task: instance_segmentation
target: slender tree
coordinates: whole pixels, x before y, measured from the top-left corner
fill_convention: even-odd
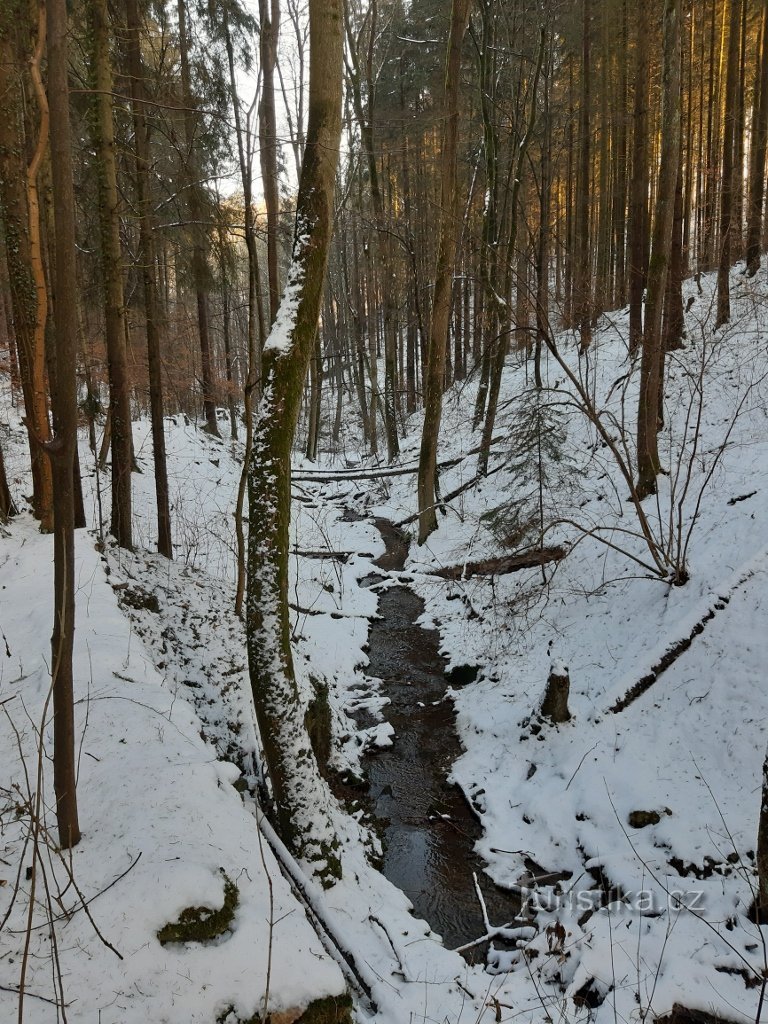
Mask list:
[[[730,272],[731,268],[734,230],[734,211],[735,167],[734,156],[736,133],[736,115],[739,69],[740,10],[741,0],[729,0],[730,15],[729,20],[728,53],[726,77],[724,128],[722,146],[722,163],[719,252],[717,283],[717,308],[715,328],[719,328],[730,319]]]
[[[132,442],[130,400],[130,383],[127,363],[118,181],[112,102],[113,89],[107,0],[93,0],[90,7],[94,85],[93,135],[99,186],[99,220],[101,239],[101,257],[105,310],[105,331],[109,377],[109,416],[112,458],[111,471],[111,531],[120,547],[132,548],[131,498]]]
[[[267,218],[267,254],[270,324],[274,321],[280,301],[280,283],[278,255],[279,199],[278,149],[274,80],[280,23],[280,0],[259,0],[260,25],[259,30],[261,69],[261,95],[258,109],[260,157],[264,196]]]
[[[765,184],[766,156],[766,144],[768,140],[768,0],[763,0],[759,41],[755,74],[756,84],[754,95],[747,212],[747,232],[746,249],[747,271],[750,276],[755,276],[760,266],[760,252]]]
[[[50,134],[55,236],[55,285],[54,312],[56,364],[56,385],[53,391],[53,407],[56,437],[44,446],[52,463],[54,507],[54,616],[51,671],[52,677],[54,737],[54,782],[59,841],[64,849],[77,845],[80,838],[76,792],[75,734],[72,661],[75,623],[74,496],[73,473],[77,431],[76,361],[77,349],[77,285],[75,273],[75,208],[70,131],[66,0],[46,0],[48,23],[48,99],[51,116]]]
[[[438,439],[442,410],[444,379],[449,333],[453,278],[457,241],[457,170],[461,53],[470,12],[471,0],[453,0],[445,69],[444,100],[444,124],[441,161],[441,224],[428,350],[428,361],[425,374],[425,412],[418,473],[419,543],[423,543],[437,527],[435,496]]]
[[[675,198],[680,152],[681,118],[680,101],[681,71],[681,0],[664,0],[663,40],[661,153],[648,280],[639,391],[637,450],[638,466],[637,494],[641,498],[656,492],[656,478],[661,469],[658,452],[657,434],[659,423],[658,412],[661,400],[662,365],[664,357],[662,342],[662,312],[673,232]]]
[[[136,191],[139,221],[139,255],[144,302],[149,380],[151,424],[158,531],[158,551],[170,559],[173,555],[164,427],[164,406],[160,336],[160,311],[157,287],[155,246],[149,171],[150,165],[145,74],[141,51],[141,24],[137,0],[125,0],[126,30],[126,72],[130,83],[136,178]]]
[[[0,208],[5,234],[10,299],[29,442],[33,487],[33,509],[44,533],[53,529],[52,469],[39,443],[50,439],[46,390],[44,339],[48,300],[42,256],[39,209],[37,202],[37,178],[48,140],[48,108],[40,74],[40,67],[45,45],[46,15],[44,4],[37,10],[36,37],[30,24],[29,7],[20,0],[9,5],[8,20],[0,21],[0,93],[4,98],[4,116],[0,118]],[[31,113],[26,94],[29,88],[22,71],[26,64],[35,78],[33,90],[38,106],[38,139],[30,164],[26,162],[25,112]]]
[[[212,353],[211,349],[208,298],[209,269],[208,264],[209,237],[202,223],[203,207],[201,200],[200,168],[196,127],[198,119],[196,98],[193,93],[190,66],[186,0],[178,0],[177,7],[179,38],[179,50],[181,77],[185,144],[184,172],[187,202],[192,237],[191,268],[196,297],[198,327],[201,357],[201,377],[205,423],[205,429],[211,434],[218,437]]]
[[[316,333],[333,222],[333,199],[341,130],[343,24],[342,0],[310,0],[310,77],[307,134],[298,194],[291,265],[283,300],[263,352],[263,390],[249,466],[249,493],[248,588],[246,626],[251,685],[274,799],[274,818],[285,842],[325,884],[340,874],[335,838],[328,817],[322,813],[328,798],[313,755],[296,684],[291,648],[288,600],[288,561],[291,502],[290,479],[291,452],[301,401],[302,391]]]

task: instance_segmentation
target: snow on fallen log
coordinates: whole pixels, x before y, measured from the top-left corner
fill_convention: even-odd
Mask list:
[[[474,576],[505,574],[529,568],[534,568],[555,561],[561,560],[567,553],[565,546],[552,546],[520,552],[514,554],[464,563],[435,570],[430,574],[449,580],[459,580]]]

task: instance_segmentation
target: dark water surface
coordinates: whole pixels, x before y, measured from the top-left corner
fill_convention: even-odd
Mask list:
[[[380,592],[377,619],[372,622],[369,634],[369,674],[383,680],[383,693],[391,699],[383,712],[395,731],[394,746],[368,754],[364,763],[376,816],[385,824],[384,875],[408,895],[416,915],[426,920],[451,949],[478,938],[486,932],[471,873],[476,871],[493,926],[510,922],[519,911],[518,899],[496,888],[482,873],[482,863],[472,849],[482,830],[458,787],[446,784],[447,775],[462,749],[456,734],[453,704],[446,696],[445,661],[439,650],[439,634],[415,624],[425,608],[422,599],[404,586],[396,585]],[[407,551],[407,542],[391,524],[378,519],[377,524],[388,550],[376,563],[383,569],[401,570]],[[382,577],[371,577],[368,584],[373,585]]]

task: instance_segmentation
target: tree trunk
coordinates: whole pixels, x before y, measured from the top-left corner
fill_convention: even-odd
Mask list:
[[[760,254],[765,184],[766,152],[766,143],[768,139],[768,0],[763,1],[762,16],[756,73],[755,103],[753,109],[748,198],[746,258],[748,276],[755,276],[760,266]]]
[[[6,523],[11,516],[17,515],[17,510],[12,498],[8,482],[3,455],[2,448],[0,448],[0,523]]]
[[[660,470],[657,435],[659,405],[662,398],[660,385],[664,355],[661,336],[662,310],[672,238],[676,187],[680,154],[681,113],[680,108],[681,64],[681,0],[664,0],[662,95],[661,155],[647,291],[638,412],[638,478],[637,491],[640,498],[656,492],[656,478]]]
[[[187,27],[186,0],[178,0],[177,7],[179,35],[179,52],[184,114],[186,157],[184,169],[187,187],[187,202],[192,234],[191,270],[196,294],[197,317],[201,357],[202,394],[205,420],[205,430],[216,437],[220,436],[217,422],[213,368],[210,341],[208,306],[208,236],[202,225],[202,204],[200,198],[199,172],[195,126],[196,116],[196,103],[192,92]]]
[[[44,533],[53,530],[52,478],[50,464],[38,442],[50,439],[45,379],[44,319],[40,330],[40,314],[45,315],[47,298],[39,245],[34,259],[33,216],[28,204],[30,173],[35,175],[33,194],[36,199],[36,177],[47,139],[47,105],[38,74],[45,43],[45,9],[41,8],[35,52],[31,62],[29,52],[22,53],[14,28],[22,35],[21,27],[27,24],[28,8],[20,4],[7,23],[0,26],[0,93],[4,98],[4,116],[0,118],[0,205],[5,232],[11,302],[30,450],[33,486],[33,511]],[[30,168],[26,166],[23,122],[26,100],[21,68],[28,63],[34,67],[38,82],[37,99],[41,103],[39,137],[36,158]],[[35,211],[36,238],[39,243],[39,212]]]
[[[261,97],[258,110],[260,158],[267,222],[267,249],[270,326],[274,321],[280,301],[280,288],[278,258],[279,195],[277,125],[275,107],[274,80],[279,32],[280,14],[279,0],[259,0],[261,77],[262,81]]]
[[[685,326],[682,289],[683,277],[683,171],[681,159],[678,171],[674,202],[673,227],[663,313],[663,324],[662,345],[664,353],[684,348]],[[660,421],[664,420],[660,410]]]
[[[248,309],[247,332],[248,364],[244,392],[245,441],[244,462],[237,493],[235,513],[235,523],[237,554],[237,566],[235,614],[242,617],[246,583],[246,546],[243,519],[246,498],[248,467],[253,445],[253,403],[260,396],[261,380],[261,350],[266,328],[261,292],[260,270],[255,235],[252,198],[252,152],[243,128],[235,69],[233,44],[225,6],[223,13],[225,45],[227,50],[230,90],[232,99],[237,149],[243,188],[245,237],[248,260]]]
[[[147,104],[145,92],[138,0],[125,0],[127,31],[126,53],[127,61],[127,75],[130,82],[134,137],[137,203],[139,218],[139,254],[145,311],[151,417],[158,530],[158,551],[167,558],[173,558],[164,429],[164,409],[160,339],[160,314],[156,278],[156,267],[151,210],[152,199],[149,181],[149,145],[147,131]]]
[[[132,443],[129,380],[125,342],[124,306],[119,207],[112,100],[113,85],[110,58],[107,0],[93,0],[90,10],[93,45],[93,69],[95,84],[93,130],[99,186],[99,214],[105,313],[105,327],[109,380],[109,410],[111,426],[111,491],[112,495],[111,532],[120,546],[128,549],[132,548],[131,495]]]
[[[756,863],[758,878],[758,889],[756,905],[757,920],[761,923],[768,923],[768,753],[766,753],[762,771],[761,802],[760,806],[756,858]]]
[[[435,495],[437,464],[437,446],[442,411],[443,383],[449,332],[452,297],[452,282],[457,246],[456,229],[457,211],[457,155],[458,141],[461,52],[470,12],[471,0],[453,0],[444,79],[444,126],[441,159],[441,224],[428,350],[428,362],[425,374],[425,410],[418,475],[419,543],[423,544],[437,526]]]
[[[306,373],[316,333],[333,222],[333,197],[341,129],[343,27],[342,0],[310,0],[310,81],[307,138],[299,186],[291,267],[283,300],[263,353],[264,386],[249,467],[250,525],[248,547],[247,639],[251,685],[274,801],[274,816],[284,842],[325,885],[340,875],[336,840],[326,808],[329,797],[313,755],[296,684],[291,648],[288,597],[288,562],[291,501],[291,454]]]
[[[643,336],[643,312],[642,303],[647,271],[644,258],[648,219],[648,148],[647,133],[648,67],[647,52],[648,20],[645,4],[640,4],[637,11],[637,36],[635,45],[634,94],[632,155],[632,177],[630,187],[630,197],[628,237],[629,311],[629,353],[637,352]]]
[[[387,442],[388,461],[392,462],[399,454],[399,441],[397,427],[397,328],[396,282],[392,233],[387,223],[384,200],[374,146],[375,81],[373,67],[373,50],[376,39],[378,5],[375,0],[370,4],[371,24],[366,62],[365,84],[368,100],[366,107],[362,102],[362,75],[355,34],[348,16],[346,20],[346,28],[349,52],[348,77],[352,90],[352,98],[360,128],[361,140],[367,164],[370,192],[377,232],[376,261],[373,268],[379,270],[384,340],[384,425]],[[370,280],[375,281],[377,276],[374,272]]]
[[[545,35],[543,29],[540,34],[538,55],[532,82],[525,99],[528,105],[528,115],[524,135],[519,141],[513,169],[513,181],[510,198],[511,226],[507,246],[507,281],[505,281],[504,294],[508,296],[511,292],[510,279],[517,238],[519,221],[525,226],[522,220],[519,196],[528,148],[536,123],[538,85],[542,67],[545,47]],[[504,308],[500,323],[500,339],[495,349],[491,363],[487,404],[477,468],[478,477],[486,475],[491,444],[494,432],[501,382],[508,344],[507,340],[510,335],[512,326],[508,303]]]
[[[722,164],[719,255],[717,282],[717,311],[715,325],[715,330],[730,320],[730,275],[733,240],[734,157],[735,141],[738,70],[740,11],[740,0],[730,0],[730,8],[723,143]]]
[[[52,462],[54,505],[54,617],[51,666],[54,716],[54,781],[59,842],[64,850],[76,845],[80,838],[76,793],[76,769],[72,658],[75,622],[74,499],[73,477],[77,430],[76,362],[77,344],[77,284],[75,274],[75,211],[69,119],[69,105],[66,0],[46,0],[49,32],[48,53],[48,95],[51,117],[50,133],[55,235],[55,308],[56,385],[53,396],[56,437],[46,447]]]
[[[590,123],[591,67],[590,27],[591,13],[591,0],[582,0],[582,62],[581,73],[582,83],[579,123],[579,143],[577,189],[575,215],[575,249],[573,257],[575,261],[574,288],[575,315],[580,334],[580,351],[585,352],[591,344],[592,304],[590,230],[589,220],[590,202],[590,143],[592,128]]]

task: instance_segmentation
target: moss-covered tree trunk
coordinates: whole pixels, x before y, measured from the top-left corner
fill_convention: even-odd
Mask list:
[[[290,643],[288,597],[288,557],[291,502],[291,453],[303,388],[316,331],[333,222],[333,198],[341,128],[343,0],[310,0],[310,94],[306,143],[298,194],[292,259],[284,296],[263,353],[262,374],[263,386],[249,468],[249,513],[247,624],[249,667],[255,706],[273,797],[275,822],[286,845],[324,882],[329,883],[340,871],[335,853],[336,841],[326,808],[329,797],[312,751],[296,683]]]

